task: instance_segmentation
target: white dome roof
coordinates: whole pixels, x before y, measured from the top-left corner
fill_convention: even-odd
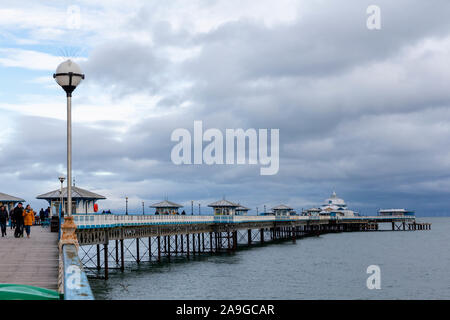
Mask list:
[[[332,205],[345,206],[346,204],[344,200],[340,198],[337,197],[336,192],[333,192],[330,198],[326,199],[324,205]]]

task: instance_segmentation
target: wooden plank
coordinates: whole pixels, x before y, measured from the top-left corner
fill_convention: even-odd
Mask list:
[[[58,253],[57,233],[51,233],[49,228],[44,228],[40,226],[33,226],[31,229],[31,238],[27,238],[25,233],[23,238],[14,238],[14,230],[7,228],[7,236],[0,239],[0,283],[21,284],[25,284],[55,290],[58,288],[58,266],[59,262],[58,258],[59,252]]]

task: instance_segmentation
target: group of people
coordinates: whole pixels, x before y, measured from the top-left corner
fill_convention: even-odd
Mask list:
[[[17,238],[24,237],[24,230],[27,234],[27,238],[30,238],[31,232],[31,226],[36,222],[35,213],[29,204],[24,208],[22,203],[20,203],[9,213],[4,205],[0,205],[0,225],[2,237],[5,237],[7,234],[7,222],[10,221],[10,230],[14,229],[14,236]],[[37,219],[44,221],[46,218],[47,209],[45,212],[42,208]]]

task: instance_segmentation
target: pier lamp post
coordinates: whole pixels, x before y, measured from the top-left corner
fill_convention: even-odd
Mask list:
[[[201,204],[200,203],[198,204],[199,208],[199,215],[201,215]]]
[[[63,184],[65,180],[65,177],[62,175],[61,174],[58,178],[61,184],[60,189],[60,210],[59,215],[61,219],[61,215],[63,208]]]
[[[63,184],[65,180],[65,177],[62,175],[61,174],[58,178],[61,184],[60,189],[60,198],[59,215],[59,222],[58,235],[58,239],[62,238],[61,237],[61,218],[63,215],[62,216],[63,202]]]
[[[126,197],[126,213],[124,214],[128,215],[128,197]]]
[[[142,209],[143,215],[145,215],[145,211],[144,202],[142,202]]]
[[[65,90],[67,98],[67,212],[67,216],[62,227],[63,230],[62,241],[61,245],[65,243],[77,244],[77,240],[75,232],[76,226],[73,221],[72,212],[72,125],[71,121],[72,93],[85,77],[80,68],[77,64],[69,59],[58,66],[56,72],[53,76],[57,83]]]

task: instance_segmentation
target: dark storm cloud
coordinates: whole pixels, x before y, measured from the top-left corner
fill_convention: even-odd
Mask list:
[[[268,26],[256,21],[236,20],[200,34],[182,28],[176,29],[167,21],[159,21],[148,4],[129,22],[131,27],[152,39],[151,43],[129,39],[118,39],[101,44],[94,49],[84,66],[88,79],[119,99],[126,99],[134,92],[160,96],[156,111],[162,114],[143,118],[123,132],[114,129],[117,123],[96,123],[92,125],[74,125],[74,167],[83,184],[111,192],[108,198],[134,195],[143,199],[157,199],[169,194],[172,200],[187,203],[192,199],[200,199],[202,203],[225,196],[254,208],[284,202],[298,208],[319,204],[333,190],[365,213],[374,213],[377,207],[414,207],[420,213],[441,212],[450,191],[450,154],[448,150],[450,143],[450,93],[447,86],[450,81],[449,48],[438,49],[425,45],[427,40],[448,44],[450,3],[446,1],[377,1],[381,8],[382,30],[370,32],[366,27],[366,8],[373,2],[355,1],[324,2],[306,7],[295,22]],[[259,166],[175,166],[170,159],[172,130],[179,128],[192,130],[193,120],[202,120],[205,128],[280,128],[280,172],[274,176],[259,176]],[[14,142],[7,148],[20,159],[12,164],[4,154],[0,154],[0,163],[24,179],[53,179],[59,167],[64,167],[64,122],[46,119],[24,118],[24,128],[14,134]],[[169,47],[184,50],[200,48],[198,54],[184,60],[172,61],[166,52]],[[97,175],[100,171],[111,175]]]

